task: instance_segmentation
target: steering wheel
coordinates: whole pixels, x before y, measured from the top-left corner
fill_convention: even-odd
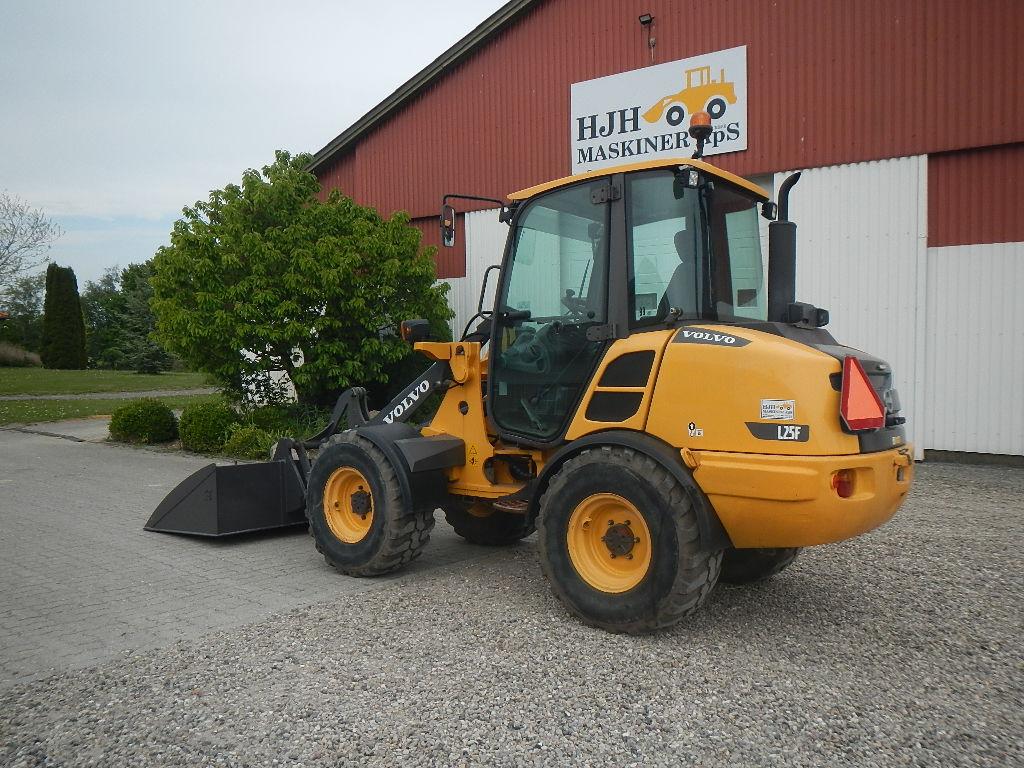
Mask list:
[[[565,308],[570,312],[569,317],[573,319],[579,319],[581,320],[588,319],[587,304],[586,300],[576,296],[574,289],[565,289],[565,295],[561,297],[561,302]]]
[[[512,345],[501,354],[505,364],[512,369],[528,373],[547,374],[552,370],[552,359],[550,347],[547,337],[552,324],[548,324],[535,331],[531,329],[524,329],[520,331]]]

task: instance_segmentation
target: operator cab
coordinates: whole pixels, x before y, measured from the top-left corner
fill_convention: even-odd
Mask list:
[[[489,416],[502,438],[542,448],[560,440],[588,385],[607,345],[614,339],[687,321],[725,322],[766,319],[767,306],[757,207],[768,195],[757,186],[697,160],[668,160],[643,163],[555,181],[512,195],[511,227],[493,313],[488,391]]]

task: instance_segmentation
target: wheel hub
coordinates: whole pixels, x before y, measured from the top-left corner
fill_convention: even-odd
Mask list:
[[[635,544],[640,541],[634,534],[627,520],[625,523],[617,523],[609,520],[609,529],[601,539],[607,547],[611,557],[630,556]]]
[[[372,511],[370,494],[364,490],[360,489],[351,495],[351,504],[353,513],[363,518]]]

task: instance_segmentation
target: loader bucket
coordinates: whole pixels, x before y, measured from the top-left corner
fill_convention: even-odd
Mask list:
[[[304,483],[296,462],[286,459],[261,463],[226,466],[208,465],[189,476],[167,495],[144,526],[144,530],[211,537],[219,537],[302,524],[306,523]]]

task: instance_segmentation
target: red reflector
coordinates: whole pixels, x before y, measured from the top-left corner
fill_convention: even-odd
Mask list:
[[[840,470],[833,475],[832,480],[832,487],[840,498],[848,498],[853,495],[854,473],[852,470]]]
[[[849,429],[855,431],[882,428],[885,424],[885,410],[858,358],[849,356],[844,358],[840,410],[842,418]]]

